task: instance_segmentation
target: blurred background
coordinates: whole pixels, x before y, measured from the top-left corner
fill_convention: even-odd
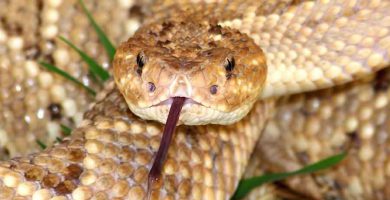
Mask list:
[[[80,122],[84,112],[93,98],[82,88],[54,73],[48,71],[39,65],[38,61],[44,61],[54,65],[63,70],[92,88],[97,89],[102,86],[96,83],[78,54],[57,37],[62,36],[94,58],[103,66],[108,69],[110,64],[102,45],[98,43],[98,38],[77,0],[0,0],[0,160],[4,160],[10,157],[19,156],[40,150],[37,140],[49,146],[57,139],[64,136],[61,125],[72,128]],[[121,0],[107,1],[89,0],[84,2],[95,19],[112,42],[116,45],[125,40],[135,32],[140,25],[149,1]]]

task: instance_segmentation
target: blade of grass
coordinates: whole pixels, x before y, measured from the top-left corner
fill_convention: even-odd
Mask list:
[[[96,92],[94,90],[87,86],[82,83],[78,80],[72,76],[70,75],[66,72],[60,69],[55,66],[45,62],[40,61],[39,64],[48,70],[60,75],[69,80],[73,82],[87,90],[88,92],[94,96],[96,95]]]
[[[105,34],[96,22],[89,11],[86,7],[83,0],[79,0],[80,5],[81,3],[82,8],[87,16],[94,29],[97,34],[100,41],[103,45],[111,61],[113,60],[115,53],[115,49],[114,45],[113,45]]]
[[[61,129],[65,136],[69,136],[70,135],[72,130],[70,130],[72,129],[62,124],[60,124]]]
[[[265,183],[277,181],[285,179],[291,176],[310,173],[316,172],[320,170],[326,169],[334,166],[344,159],[348,153],[344,152],[339,154],[329,157],[320,161],[309,165],[301,169],[295,171],[283,173],[268,174],[261,176],[241,180],[237,189],[235,193],[231,199],[236,200],[242,199],[244,197],[253,189],[260,186]]]
[[[56,141],[59,143],[63,142],[62,141],[62,138],[58,137],[56,137]]]
[[[91,72],[98,77],[103,81],[104,81],[108,80],[110,76],[108,72],[93,59],[84,52],[78,48],[69,41],[63,37],[62,36],[58,37],[69,46],[77,52],[80,56],[88,65]]]
[[[47,147],[47,145],[43,143],[43,142],[38,139],[37,138],[36,142],[40,147],[42,149],[46,149]]]
[[[87,74],[91,77],[91,81],[98,84],[99,86],[103,87],[104,83],[105,82],[100,81],[100,80],[94,73],[89,70],[89,74]]]

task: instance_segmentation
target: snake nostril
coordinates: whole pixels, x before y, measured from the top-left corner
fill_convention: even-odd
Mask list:
[[[151,82],[148,82],[148,86],[149,92],[154,92],[156,88],[155,84]]]
[[[212,85],[210,88],[210,93],[212,94],[216,94],[218,90],[218,86],[216,85]]]

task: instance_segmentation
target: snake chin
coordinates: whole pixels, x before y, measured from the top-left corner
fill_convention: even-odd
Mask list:
[[[217,109],[212,106],[207,106],[190,98],[187,98],[182,109],[178,123],[178,125],[194,125],[217,124],[221,124],[225,125],[234,123],[240,120],[248,114],[253,105],[253,103],[243,105],[237,109],[229,112],[224,112]],[[167,119],[170,108],[172,104],[172,97],[153,105],[149,107],[143,108],[128,103],[129,108],[133,113],[142,118],[148,120],[154,120],[159,122],[165,124]]]

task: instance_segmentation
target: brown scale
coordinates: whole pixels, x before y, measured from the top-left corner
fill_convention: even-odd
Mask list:
[[[266,16],[272,14],[278,13],[282,13],[290,6],[301,3],[309,0],[267,0],[253,1],[243,0],[227,1],[223,2],[219,1],[212,1],[208,4],[203,1],[199,2],[194,7],[191,0],[176,1],[170,0],[160,0],[153,4],[151,9],[154,15],[147,15],[146,19],[146,23],[160,20],[163,18],[179,18],[185,15],[190,15],[194,14],[201,18],[207,16],[210,18],[214,18],[215,21],[220,21],[229,20],[237,18],[242,18],[247,12],[246,8],[251,7],[256,7],[256,15],[262,15]],[[178,10],[178,6],[180,9]]]
[[[73,199],[78,199],[95,198],[111,198],[115,196],[119,198],[123,198],[127,195],[136,199],[140,199],[145,196],[145,191],[146,175],[148,172],[148,168],[144,167],[140,167],[133,164],[137,162],[137,161],[130,162],[130,164],[126,163],[121,163],[122,167],[116,169],[118,174],[122,174],[122,178],[126,179],[128,177],[136,177],[137,183],[139,185],[132,185],[128,184],[130,188],[124,190],[124,192],[118,192],[118,190],[114,190],[117,187],[113,187],[113,190],[96,192],[94,190],[93,194],[89,188],[100,188],[101,187],[106,189],[108,185],[105,185],[103,180],[110,180],[110,176],[104,176],[100,174],[99,175],[100,171],[96,172],[95,170],[101,168],[97,168],[102,160],[106,159],[108,154],[103,153],[103,147],[97,146],[94,148],[85,147],[89,152],[84,152],[81,150],[76,150],[75,147],[84,147],[84,136],[90,138],[94,138],[90,140],[99,140],[104,147],[111,149],[116,149],[113,146],[120,144],[127,144],[126,145],[133,143],[133,139],[137,137],[121,138],[119,136],[128,135],[123,133],[131,133],[137,135],[144,133],[146,134],[148,138],[152,138],[150,144],[145,144],[145,142],[140,142],[134,145],[144,148],[150,147],[156,152],[160,138],[158,135],[161,131],[161,127],[158,125],[140,120],[138,121],[133,121],[133,116],[126,111],[121,110],[121,111],[115,110],[119,104],[120,109],[126,108],[126,106],[120,98],[117,97],[120,95],[115,95],[115,91],[109,98],[113,98],[110,100],[117,99],[107,105],[105,103],[104,108],[100,107],[100,108],[95,107],[95,113],[90,114],[90,117],[94,117],[93,121],[85,121],[84,125],[80,128],[75,130],[75,134],[74,139],[66,140],[62,145],[59,145],[47,151],[40,154],[44,157],[49,154],[54,157],[59,158],[55,159],[51,160],[51,158],[47,158],[39,160],[40,159],[33,159],[34,154],[28,158],[19,159],[13,160],[15,161],[3,162],[2,164],[5,168],[1,168],[0,175],[1,179],[0,194],[0,199],[15,199],[19,198],[20,199],[24,199],[21,196],[29,197],[35,194],[38,199],[50,199],[53,194],[60,192],[64,192],[72,195]],[[226,191],[230,192],[233,190],[238,178],[234,177],[226,178],[225,175],[230,173],[230,174],[234,174],[232,171],[232,167],[228,164],[224,165],[220,164],[216,164],[216,166],[226,166],[226,167],[222,174],[224,175],[212,175],[218,177],[214,179],[209,176],[213,173],[210,169],[210,161],[214,162],[219,159],[213,159],[219,157],[215,157],[218,153],[216,154],[214,149],[209,155],[202,153],[210,151],[210,145],[207,145],[208,142],[215,144],[221,144],[217,142],[213,142],[212,138],[217,136],[211,134],[216,132],[216,130],[212,128],[211,129],[207,128],[190,128],[192,133],[200,133],[204,132],[211,135],[205,137],[206,139],[198,136],[194,136],[193,140],[190,138],[184,136],[188,134],[188,131],[179,132],[178,137],[177,135],[178,140],[192,141],[190,143],[191,148],[200,148],[198,149],[192,149],[188,148],[188,143],[181,143],[175,146],[175,140],[173,149],[181,148],[182,151],[175,152],[167,156],[172,158],[171,161],[168,157],[166,168],[169,169],[179,169],[178,165],[183,166],[189,165],[188,169],[190,170],[186,170],[192,172],[179,172],[183,175],[179,175],[178,180],[182,180],[184,179],[178,187],[183,188],[183,192],[179,192],[179,196],[181,196],[184,198],[190,195],[196,199],[202,195],[206,196],[205,198],[212,196],[214,197],[224,195],[221,191]],[[334,193],[336,193],[336,195],[340,195],[342,192],[344,196],[353,195],[357,194],[353,192],[359,191],[361,184],[365,181],[360,180],[371,180],[370,178],[374,177],[377,182],[372,184],[372,186],[379,186],[383,185],[383,178],[381,170],[385,170],[385,167],[375,167],[378,166],[383,166],[382,163],[377,164],[370,162],[366,160],[371,158],[372,154],[372,150],[371,146],[364,146],[364,144],[367,144],[367,137],[371,135],[370,131],[363,131],[351,132],[351,127],[356,129],[353,120],[347,119],[347,127],[348,131],[340,131],[343,133],[354,133],[357,135],[350,139],[357,138],[366,137],[366,141],[361,142],[356,146],[356,150],[353,153],[354,157],[350,158],[347,163],[348,167],[347,172],[340,170],[340,174],[345,175],[347,174],[347,179],[340,181],[331,181],[343,176],[332,175],[328,178],[321,177],[316,180],[313,187],[304,191],[299,190],[304,193],[308,193],[312,195],[319,194],[324,194],[320,192],[317,193],[317,188],[322,185],[326,185],[327,190],[325,192],[324,196],[327,196],[329,198],[338,198],[329,194]],[[303,144],[304,147],[308,143],[306,140],[313,143],[312,147],[317,147],[306,151],[302,150],[304,148],[298,144],[294,145],[293,151],[296,151],[297,157],[296,162],[286,162],[282,159],[280,159],[279,163],[275,164],[274,168],[278,168],[279,165],[287,165],[290,163],[296,163],[301,164],[301,162],[309,162],[314,160],[318,160],[320,156],[315,154],[318,153],[318,146],[323,146],[317,144],[323,144],[320,142],[323,142],[325,147],[328,147],[328,148],[323,148],[325,152],[322,153],[327,154],[331,154],[325,151],[331,151],[335,149],[329,150],[329,147],[324,141],[328,141],[326,140],[317,141],[313,135],[308,135],[298,134],[294,139],[298,140],[289,140],[289,142],[293,142],[292,141]],[[225,145],[219,147],[226,149],[229,145],[232,150],[228,154],[227,158],[233,157],[233,155],[237,156],[237,151],[248,148],[246,143],[251,140],[255,140],[256,137],[251,138],[247,139],[240,135],[228,134],[228,140],[225,132],[235,131],[235,129],[228,131],[224,128],[217,128],[218,133],[222,133],[221,139]],[[178,185],[174,175],[172,175],[172,170],[167,170],[165,173],[169,174],[166,176],[167,182],[162,182],[161,185],[167,184],[168,185],[163,187],[170,193],[166,196],[172,197],[176,195],[172,193],[175,192]],[[138,149],[129,149],[126,147],[121,146],[120,149],[124,151],[122,154],[118,155],[118,159],[113,162],[118,162],[118,160],[129,160],[134,158]],[[370,194],[362,193],[363,198],[367,199],[372,199],[370,195],[372,195],[378,199],[384,199],[390,195],[388,190],[383,191],[379,189],[374,194]],[[315,108],[316,106],[311,105],[309,109],[305,108],[301,110],[300,108],[296,114],[297,118],[305,119],[310,113],[317,112]],[[82,168],[83,172],[78,179],[82,182],[87,183],[88,186],[81,186],[76,189],[72,188],[74,182],[68,180],[63,177],[74,178],[79,173]],[[325,104],[321,109],[321,113],[320,117],[328,116],[328,108],[334,106],[333,102],[340,101],[336,98],[332,101],[324,100]],[[265,1],[271,3],[265,3],[264,6],[260,6],[266,11],[269,9],[273,10],[277,13],[281,11],[277,8],[279,4],[274,1]],[[242,4],[242,7],[245,7],[245,2],[236,1],[235,0],[236,4],[230,4],[222,9],[220,9],[227,17],[232,16],[228,9],[229,7],[233,8],[237,8],[237,4]],[[59,172],[56,174],[49,172],[53,165],[53,161],[58,164],[58,159],[60,159],[60,161],[64,166],[63,171]],[[338,147],[341,147],[345,145],[342,141],[345,141],[345,137],[336,134],[335,138],[331,138],[334,144],[330,145],[331,146],[334,145]],[[35,165],[41,165],[44,172],[39,172],[40,169],[37,170],[36,167],[30,166],[31,167],[25,166],[22,168],[18,169],[17,166],[22,166],[24,161],[25,162],[29,160],[33,160],[30,162],[36,162]],[[104,111],[106,115],[111,117],[113,116],[120,116],[127,115],[132,117],[127,121],[120,121],[123,117],[119,117],[115,120],[120,120],[116,123],[110,118],[105,118],[101,112]],[[221,186],[225,189],[214,188],[210,187],[210,180],[218,180],[218,183],[226,182],[226,186]],[[85,41],[87,37],[92,40],[93,36],[89,36],[83,35],[81,36],[76,33],[83,32],[79,30],[73,32],[72,37],[76,42],[76,38],[85,38],[79,41]],[[365,101],[369,100],[374,97],[370,96],[370,92],[366,93],[363,92],[363,95],[357,97],[352,95],[352,97],[347,99],[365,99]],[[382,130],[378,136],[375,141],[382,141],[387,135],[382,133],[384,132],[385,134],[389,127],[383,125]],[[5,117],[0,116],[0,121],[3,122],[7,120],[3,120],[4,118],[8,119],[7,124],[13,124],[14,120],[13,116],[9,114],[9,110]],[[177,158],[180,157],[175,154],[182,154],[182,152],[192,152],[187,154],[191,155],[191,159],[187,159],[181,160]],[[2,79],[4,83],[11,85],[16,85],[13,78],[3,78],[8,76],[2,76],[0,82]],[[383,90],[387,91],[387,87],[386,84],[382,84],[383,81],[378,81],[375,88],[378,88],[380,92]],[[309,131],[313,129],[309,127],[316,127],[318,122],[319,121],[314,120],[306,124],[306,129],[307,127]],[[115,9],[115,12],[119,10],[118,6],[114,3],[106,4],[106,6],[104,9],[110,9]],[[258,124],[258,119],[254,118],[252,122],[251,121],[251,126],[244,126],[248,130]],[[68,6],[62,6],[60,9],[61,13],[65,13],[68,9],[74,5],[64,4]],[[41,180],[41,175],[43,181],[38,184],[38,181],[33,184],[27,179],[35,177],[39,178],[36,180]],[[384,118],[379,115],[384,112],[378,109],[378,113],[375,120],[379,122],[383,122],[382,118]],[[118,21],[123,21],[123,18],[117,17],[122,20],[110,20],[108,24],[104,25],[108,27],[115,26],[112,24]],[[43,98],[39,101],[46,102],[42,108],[46,109],[50,102],[44,99],[45,95],[38,95]],[[25,2],[19,1],[6,1],[9,2],[19,4],[18,6],[30,6],[30,4],[25,4]],[[380,160],[384,158],[386,154],[379,150],[375,152],[378,156]],[[268,188],[267,186],[265,190],[263,186],[263,188],[259,189],[263,191],[262,196],[267,196],[267,189],[270,189],[272,193],[273,187]],[[71,87],[71,88],[67,89],[78,96],[82,96],[77,90]],[[363,108],[360,112],[363,118],[367,116],[370,116],[369,111],[367,113]],[[243,142],[242,146],[239,147],[238,150],[234,148],[233,149],[234,145],[237,145],[237,139]],[[126,181],[122,180],[116,182],[119,188],[127,183]],[[37,183],[37,185],[46,185],[50,189],[44,188],[40,188],[39,190],[33,185]],[[116,36],[114,37],[116,41],[121,41],[125,39],[122,37],[128,37],[127,36]],[[24,133],[27,128],[23,126],[22,125],[19,131],[17,128],[17,132]],[[114,128],[118,130],[119,133],[113,133],[105,129]],[[99,184],[103,183],[103,185],[99,185],[99,187],[97,185],[93,185],[98,177],[100,177]],[[14,62],[12,61],[7,60],[7,58],[1,58],[1,63]],[[147,158],[145,159],[139,158],[137,160],[143,163],[151,160]],[[30,18],[25,16],[21,17],[15,17],[11,16],[12,19],[23,19]],[[77,66],[73,68],[69,71],[77,71],[78,63],[76,62],[72,64]],[[7,77],[12,77],[11,73],[8,73],[9,68],[5,66],[6,75],[10,75]],[[25,146],[26,142],[22,136],[23,140],[21,142],[23,148],[30,149]],[[295,106],[299,108],[303,106],[308,106],[306,105],[302,105],[296,102],[297,100],[294,101],[290,100],[297,104]],[[365,125],[369,125],[366,127],[360,127],[364,130],[369,130],[371,122]],[[106,168],[111,165],[110,162],[103,162]],[[152,195],[163,195],[159,191],[155,191]],[[50,46],[44,51],[50,52],[48,53],[53,53]],[[85,24],[80,23],[79,26],[81,29],[85,29]],[[363,87],[361,91],[371,91],[367,87]],[[3,11],[9,6],[0,6],[1,11]],[[7,87],[4,89],[2,84],[1,87],[2,91],[8,91],[9,88]],[[94,122],[99,126],[97,130],[93,128]],[[69,149],[73,149],[73,153],[68,154],[66,150]],[[230,161],[231,165],[236,166],[238,162]],[[53,40],[48,42],[44,42],[41,44],[49,44],[49,45],[53,43]],[[340,112],[337,119],[345,117]],[[383,104],[384,101],[378,100],[378,104],[379,106]],[[23,79],[22,75],[18,75],[15,79]],[[52,189],[60,185],[59,190],[57,191]],[[366,162],[361,167],[361,160],[365,160]],[[374,176],[370,176],[371,174],[367,173],[373,170]],[[345,185],[350,185],[352,189],[351,188],[351,192]],[[307,178],[302,178],[302,180],[311,180],[311,177]],[[75,169],[74,166],[81,166],[81,169]],[[131,131],[127,130],[123,127],[131,127],[130,129]],[[91,154],[97,154],[100,156],[88,156]],[[387,160],[386,165],[386,170],[387,170],[389,163]],[[72,58],[68,60],[78,60],[74,57],[70,57]],[[314,99],[314,102],[318,101],[313,97],[309,97],[310,99]],[[14,106],[15,111],[21,107]],[[366,86],[372,87],[372,85],[376,85],[371,83]],[[8,148],[10,148],[14,145],[11,142]],[[293,183],[289,183],[290,187],[294,187]],[[10,99],[12,100],[13,97],[17,97],[12,94]],[[226,141],[232,142],[226,146]],[[102,50],[97,50],[94,55],[96,55],[96,52],[102,52]],[[243,125],[239,125],[240,130],[243,128]],[[12,154],[15,154],[18,150],[14,151],[13,149]],[[216,10],[210,8],[208,12]],[[16,65],[18,69],[22,67],[20,65]],[[71,21],[68,16],[65,20]],[[65,61],[58,60],[56,61],[60,63]],[[345,91],[342,87],[339,92]],[[309,100],[305,103],[307,104],[311,104]],[[194,163],[184,162],[190,160]],[[45,92],[40,91],[40,94],[45,94]],[[105,11],[104,14],[105,15],[110,12]],[[22,98],[23,96],[22,92],[17,95],[21,95]],[[241,162],[247,162],[245,158]],[[309,185],[314,181],[308,181]],[[359,174],[364,178],[357,177]],[[300,129],[294,126],[293,129]],[[86,127],[87,130],[80,130]],[[292,3],[297,3],[300,1],[295,1]],[[280,4],[282,9],[284,4]],[[26,30],[34,29],[30,27]],[[14,141],[11,137],[10,142]],[[187,178],[192,176],[194,179]],[[0,2],[0,4],[4,4],[5,0],[4,2]],[[1,15],[6,12],[0,12]],[[64,28],[64,31],[67,32],[67,29]],[[110,31],[116,29],[107,29]],[[361,137],[358,135],[364,133]],[[377,145],[376,148],[380,148],[381,147]],[[68,170],[67,166],[68,167],[73,170]],[[182,191],[181,189],[177,189],[177,191]],[[15,194],[20,196],[16,197],[14,196]],[[79,15],[78,17],[74,18],[80,19]],[[300,101],[304,101],[302,97]],[[354,142],[348,140],[346,142]],[[371,165],[375,165],[374,167],[370,167]],[[82,107],[86,104],[84,104],[79,107]],[[355,114],[355,111],[350,112]],[[203,167],[203,162],[206,167]],[[0,73],[4,74],[2,70]],[[331,92],[326,94],[333,94]],[[279,104],[283,106],[284,103]],[[150,153],[149,156],[144,157],[151,157]],[[137,176],[130,176],[135,174]],[[82,43],[84,46],[84,42],[79,42]],[[267,127],[271,126],[270,123]],[[312,134],[314,131],[309,132]],[[369,187],[368,185],[363,188]],[[271,6],[265,6],[269,4]],[[30,13],[27,10],[26,13]],[[274,13],[273,12],[267,12],[268,13]],[[75,44],[79,44],[77,41]],[[62,46],[59,43],[58,46]],[[89,46],[95,46],[94,44]],[[343,96],[342,92],[340,96]],[[287,108],[288,110],[293,108]],[[283,120],[287,120],[284,117]],[[6,130],[12,130],[11,128]],[[118,140],[122,138],[124,140]],[[247,155],[242,157],[248,157]],[[34,172],[35,169],[38,172]],[[245,132],[250,133],[251,131]],[[76,102],[81,102],[80,100]],[[290,104],[288,103],[284,102],[286,104]],[[0,107],[0,111],[1,109],[3,107]],[[254,130],[255,132],[259,130]],[[148,149],[146,152],[150,151]],[[296,165],[292,167],[297,167]],[[340,193],[340,190],[344,190],[342,191]],[[352,192],[354,194],[349,194]],[[269,151],[273,148],[270,148]],[[384,181],[387,183],[387,180]],[[383,99],[387,99],[386,97]],[[246,155],[250,153],[244,154]],[[37,173],[37,175],[33,174]],[[367,118],[371,119],[370,117]],[[186,134],[182,133],[185,132]],[[340,139],[337,138],[340,137]],[[247,151],[250,152],[250,150]],[[242,170],[237,171],[243,171]],[[28,25],[30,24],[25,24]],[[122,27],[124,26],[119,26]],[[93,31],[88,31],[91,32]],[[40,45],[43,46],[45,45]],[[355,86],[358,87],[360,86]],[[316,94],[318,93],[313,93]],[[260,112],[262,111],[257,111]],[[305,120],[300,120],[303,121]],[[111,150],[114,151],[116,150]],[[78,183],[77,184],[78,187]]]
[[[69,195],[74,199],[79,199],[87,196],[92,197],[105,196],[109,198],[119,197],[123,198],[146,197],[148,175],[152,162],[151,156],[156,153],[161,136],[162,125],[155,123],[149,123],[135,117],[129,112],[125,102],[112,83],[106,90],[106,95],[99,95],[98,103],[85,115],[86,119],[79,128],[74,130],[73,136],[65,140],[65,142],[43,152],[23,159],[23,161],[32,163],[22,168],[22,161],[17,159],[12,162],[18,170],[7,169],[7,162],[3,162],[0,168],[0,180],[4,181],[0,189],[6,191],[6,188],[15,188],[16,194],[4,193],[14,198],[24,196],[25,192],[36,197]],[[243,172],[246,158],[248,158],[260,129],[251,125],[262,119],[261,113],[266,109],[268,104],[260,102],[248,117],[238,125],[226,126],[225,138],[217,134],[188,134],[201,132],[210,133],[223,127],[218,126],[198,127],[178,127],[177,134],[168,153],[161,178],[151,189],[150,195],[153,199],[175,196],[177,190],[180,197],[188,199],[199,199],[201,194],[211,198],[222,195],[227,198],[228,194],[220,193],[216,191],[232,191],[239,178],[233,171]],[[220,158],[222,152],[231,149],[225,156],[237,155],[237,159],[228,165],[224,164],[224,159]],[[131,140],[142,133],[147,138],[142,143]],[[28,185],[24,186],[23,177],[37,185],[33,187]],[[235,133],[241,131],[243,127],[252,131],[248,135]],[[123,132],[130,136],[129,144],[126,144]],[[133,149],[137,149],[140,154],[133,153]],[[177,156],[183,152],[188,152],[184,155]],[[63,153],[64,148],[71,149]],[[181,166],[188,166],[186,171]],[[240,143],[233,142],[237,140],[243,141]],[[103,169],[113,169],[113,171],[107,171]],[[229,165],[229,171],[224,170]],[[84,186],[78,185],[82,182]],[[101,145],[96,145],[98,141]],[[174,149],[183,149],[178,151]]]
[[[61,137],[60,124],[65,124],[72,127],[79,123],[88,104],[93,100],[82,88],[73,86],[74,84],[56,75],[47,72],[35,61],[44,60],[55,65],[81,80],[88,81],[91,87],[98,89],[88,75],[88,70],[81,62],[79,56],[62,42],[54,38],[61,35],[67,38],[79,48],[84,49],[101,63],[107,63],[107,58],[104,53],[99,53],[104,51],[92,29],[81,10],[76,1],[54,1],[50,0],[25,2],[17,0],[18,1],[0,1],[0,40],[4,31],[6,37],[4,42],[0,41],[0,132],[3,135],[0,144],[1,151],[0,160],[41,150],[34,140],[38,139],[49,146],[54,142],[56,137]],[[134,18],[140,19],[140,17],[131,15],[131,5],[118,5],[118,3],[108,4],[101,2],[86,1],[87,6],[94,14],[99,24],[103,26],[115,43],[122,41],[132,33],[127,30],[138,23]],[[15,125],[11,127],[11,121],[20,121]],[[113,26],[118,28],[106,28],[106,26]],[[101,14],[107,12],[116,14]],[[27,18],[30,23],[25,23]],[[110,11],[115,9],[115,13]]]
[[[174,56],[178,56],[191,58],[196,56],[201,52],[211,49],[209,44],[216,41],[206,33],[211,33],[216,36],[220,34],[228,38],[222,42],[227,42],[226,48],[229,48],[229,45],[234,45],[239,50],[243,50],[252,44],[241,39],[246,37],[235,30],[223,29],[221,26],[215,25],[210,26],[205,24],[207,22],[196,21],[200,19],[194,18],[186,18],[184,19],[168,19],[160,23],[152,24],[140,29],[129,41],[129,45],[135,45],[140,46],[145,45],[149,47],[148,51],[157,53],[162,50],[168,52]],[[160,45],[162,49],[154,48],[156,44]],[[187,35],[193,35],[198,37],[190,37]],[[226,40],[230,39],[230,41]]]
[[[292,96],[282,100],[278,103],[279,109],[275,116],[269,121],[252,157],[249,168],[258,170],[248,170],[244,176],[250,177],[256,174],[267,172],[291,171],[324,158],[345,151],[349,152],[346,160],[334,168],[310,175],[294,177],[283,181],[283,185],[291,189],[295,195],[303,195],[310,199],[387,199],[390,190],[389,185],[390,175],[387,169],[389,161],[385,153],[389,143],[388,138],[389,105],[388,100],[390,92],[386,85],[390,83],[386,78],[390,74],[390,70],[382,70],[373,78],[362,81],[358,81],[347,85],[316,92]],[[321,126],[314,133],[310,133],[305,125],[297,128],[297,124],[292,122],[292,116],[296,118],[302,115],[306,118],[317,118],[319,121],[312,121],[312,126]],[[351,104],[355,107],[366,107],[373,112],[368,119],[362,119],[356,111],[351,109]],[[246,199],[259,199],[262,194],[260,190],[254,192]],[[326,118],[322,117],[325,113],[323,107],[330,105],[332,110]],[[310,108],[312,102],[316,102],[314,109],[308,114],[301,111]],[[311,151],[310,145],[320,144],[320,151]],[[379,125],[374,121],[379,118],[383,118]],[[363,127],[372,125],[373,130]],[[330,122],[339,116],[341,117],[333,122]],[[299,139],[302,134],[305,141]],[[351,132],[349,127],[354,128]],[[381,85],[378,91],[378,84]]]

